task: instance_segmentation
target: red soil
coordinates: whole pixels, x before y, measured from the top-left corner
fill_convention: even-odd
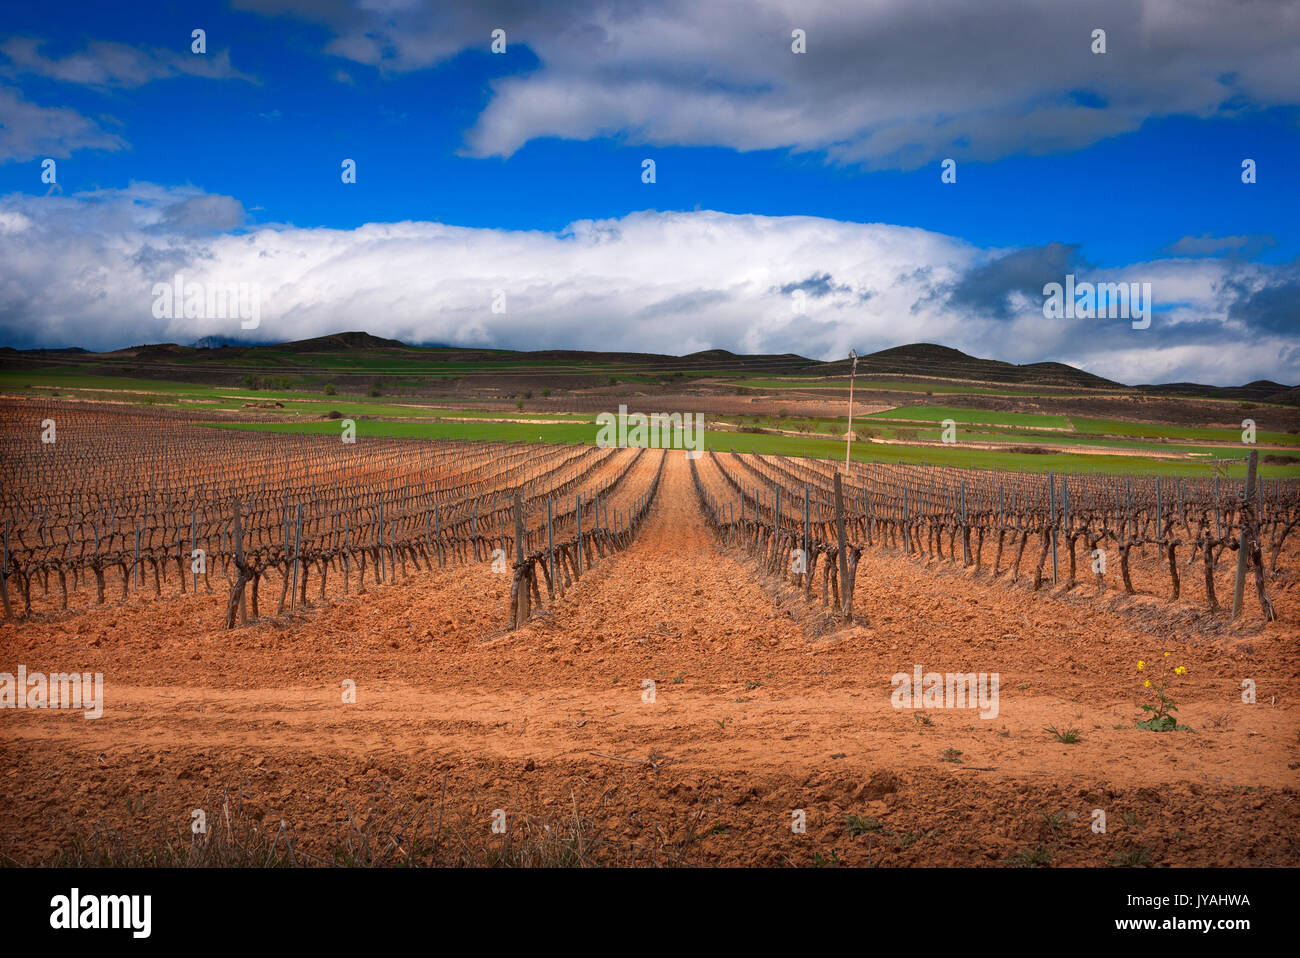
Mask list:
[[[505,633],[509,579],[484,564],[436,570],[327,602],[230,632],[219,631],[225,595],[133,595],[125,605],[85,606],[0,625],[0,671],[103,671],[107,707],[99,720],[52,710],[0,711],[6,784],[0,819],[0,854],[23,864],[39,862],[101,825],[147,842],[161,832],[184,844],[193,807],[212,809],[223,789],[246,814],[274,829],[286,820],[301,847],[327,857],[346,829],[348,810],[425,806],[487,848],[505,839],[489,832],[492,809],[504,809],[512,823],[584,820],[607,861],[808,865],[818,856],[846,864],[996,864],[1042,844],[1058,865],[1101,865],[1142,848],[1153,865],[1297,865],[1300,667],[1295,586],[1277,591],[1281,620],[1263,627],[1254,611],[1236,626],[1186,632],[1161,600],[1050,596],[873,548],[863,554],[855,610],[861,625],[828,630],[823,608],[760,576],[741,555],[721,553],[706,529],[683,454],[670,452],[657,502],[632,548],[603,560],[521,631]],[[1000,673],[999,714],[985,721],[974,710],[928,710],[929,725],[890,704],[892,674],[925,671]],[[1136,661],[1187,667],[1173,689],[1189,731],[1159,734],[1133,728],[1145,701]],[[1043,730],[1078,728],[1081,741],[1067,746]],[[1241,703],[1241,681],[1257,683],[1258,704]],[[342,680],[356,681],[356,704],[341,702]],[[854,836],[846,815],[879,820]],[[1105,835],[1089,829],[1098,807],[1107,813]],[[790,829],[796,808],[808,815],[805,835]],[[656,682],[654,703],[642,701],[645,678]]]

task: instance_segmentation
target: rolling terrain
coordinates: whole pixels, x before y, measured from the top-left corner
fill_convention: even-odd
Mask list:
[[[554,442],[593,442],[595,416],[627,406],[630,411],[703,414],[713,449],[834,457],[849,429],[849,363],[819,363],[796,355],[743,356],[717,349],[685,356],[557,350],[533,352],[412,346],[359,331],[279,344],[146,345],[109,352],[0,350],[0,389],[5,395],[62,401],[126,402],[185,410],[221,423],[256,429],[329,432],[342,417],[359,420],[364,434]],[[1213,467],[1239,477],[1249,422],[1268,477],[1300,473],[1300,409],[1293,389],[1266,381],[1228,389],[1187,384],[1125,386],[1060,363],[1014,364],[972,357],[941,345],[913,344],[862,356],[853,384],[853,458],[1065,472],[1100,471],[1198,475]]]

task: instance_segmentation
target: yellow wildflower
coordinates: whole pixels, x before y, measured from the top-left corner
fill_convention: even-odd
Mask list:
[[[1137,668],[1139,671],[1145,669],[1145,662],[1140,659],[1137,663]]]
[[[1151,684],[1150,680],[1146,680],[1144,683],[1144,687],[1149,688]]]
[[[1186,668],[1182,666],[1177,666],[1174,671],[1177,675],[1183,675],[1187,672]]]

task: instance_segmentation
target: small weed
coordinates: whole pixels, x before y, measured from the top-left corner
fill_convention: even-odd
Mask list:
[[[1075,728],[1071,728],[1064,731],[1058,730],[1053,726],[1049,726],[1044,729],[1051,734],[1061,742],[1067,744],[1074,744],[1078,742],[1080,738],[1079,730]]]
[[[911,831],[900,834],[895,833],[893,837],[897,840],[901,848],[907,848],[918,841],[931,838],[937,833],[937,830],[933,829],[922,833]]]
[[[883,831],[884,824],[875,818],[846,815],[845,819],[846,827],[850,835],[855,837],[872,832]]]
[[[1143,846],[1118,853],[1112,859],[1112,865],[1116,867],[1131,868],[1146,867],[1150,866],[1150,851]]]
[[[1021,868],[1048,867],[1052,865],[1053,858],[1049,850],[1044,846],[1040,844],[1031,849],[1026,849],[1007,859],[1006,862],[1012,867]]]

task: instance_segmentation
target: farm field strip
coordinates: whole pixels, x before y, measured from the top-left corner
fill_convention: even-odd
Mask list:
[[[837,436],[843,433],[842,404],[799,399],[777,410],[775,401],[723,396],[635,398],[573,392],[526,402],[478,397],[462,400],[348,396],[331,398],[293,388],[246,389],[170,381],[70,375],[77,367],[60,378],[38,370],[0,371],[0,383],[9,383],[19,398],[58,408],[73,399],[149,406],[157,411],[206,411],[215,424],[247,430],[338,435],[340,417],[355,418],[358,436],[507,442],[592,443],[594,415],[619,403],[689,412],[705,408],[710,419],[709,448],[809,456],[833,456]],[[887,441],[857,444],[854,458],[1033,471],[1093,471],[1128,474],[1195,475],[1213,460],[1223,460],[1230,473],[1238,476],[1243,468],[1231,461],[1240,447],[1240,429],[1194,427],[1064,415],[1071,425],[1064,429],[1049,422],[1009,425],[971,419],[1005,418],[995,410],[953,414],[964,425],[956,443],[936,444],[939,407],[897,407],[866,401],[860,405],[875,414],[890,417],[921,409],[921,419],[873,418],[855,412],[854,423]],[[1297,434],[1262,429],[1256,442],[1280,447],[1281,455],[1266,457],[1260,473],[1270,478],[1300,476]],[[1259,406],[1265,420],[1278,421],[1276,410],[1264,413],[1265,404],[1206,400],[1212,407]],[[760,434],[748,427],[754,423],[770,431]],[[799,417],[818,423],[799,428]],[[1041,413],[1018,413],[1034,421]],[[766,413],[747,416],[762,406]]]
[[[1171,457],[1146,458],[1128,454],[1058,454],[1049,456],[984,449],[975,444],[885,444],[855,442],[852,451],[854,460],[866,462],[894,462],[1031,472],[1063,471],[1103,473],[1117,475],[1159,475],[1172,478],[1202,475],[1207,471],[1203,462]],[[592,444],[597,430],[588,423],[541,424],[445,422],[433,423],[369,421],[358,423],[358,435],[465,441]],[[738,431],[708,431],[705,436],[705,447],[714,451],[771,453],[794,457],[824,458],[843,454],[843,440]],[[337,422],[291,422],[287,423],[232,423],[222,427],[238,431],[338,435]],[[1260,474],[1271,479],[1300,477],[1300,465],[1261,465]],[[1244,475],[1244,463],[1228,462],[1222,467],[1235,478]]]

